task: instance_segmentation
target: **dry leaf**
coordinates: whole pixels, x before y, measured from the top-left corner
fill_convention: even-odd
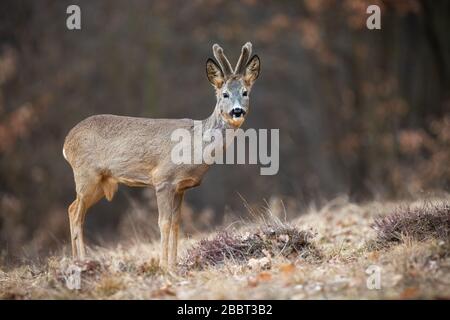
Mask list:
[[[410,288],[406,288],[400,295],[400,298],[403,299],[413,299],[417,297],[419,293],[419,289],[416,287],[408,287]]]
[[[176,296],[176,292],[168,285],[164,285],[153,293],[152,295],[155,297],[171,296]]]
[[[294,264],[292,263],[289,263],[281,265],[279,269],[280,269],[281,273],[286,274],[284,275],[292,274],[295,270],[296,268]]]
[[[272,277],[271,273],[267,272],[260,272],[257,276],[257,280],[262,281],[269,281],[273,278]]]
[[[373,252],[372,252],[368,255],[368,259],[373,262],[378,261],[379,257],[379,252],[375,251]]]
[[[249,277],[247,281],[247,285],[250,287],[254,287],[258,286],[259,283],[256,277]]]

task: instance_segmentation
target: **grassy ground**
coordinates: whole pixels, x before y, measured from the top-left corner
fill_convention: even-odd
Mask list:
[[[273,217],[227,231],[228,241],[225,246],[216,233],[181,240],[181,264],[175,273],[163,273],[157,266],[158,243],[142,243],[110,249],[94,247],[90,252],[93,261],[73,265],[68,256],[55,256],[40,264],[27,264],[7,270],[0,269],[0,297],[7,299],[277,299],[382,299],[440,298],[450,299],[450,246],[448,236],[449,220],[448,199],[432,201],[440,209],[439,234],[434,234],[430,228],[418,228],[413,223],[401,224],[402,214],[407,217],[431,209],[421,202],[409,203],[407,208],[397,203],[371,203],[364,205],[357,205],[340,200],[336,200],[320,210],[312,209],[287,224]],[[69,290],[67,280],[75,269],[81,272],[81,289]],[[367,283],[369,275],[366,270],[379,271],[380,289],[369,289]],[[388,222],[379,220],[378,233],[371,227],[375,218],[400,211]],[[303,242],[294,242],[294,230],[305,232]],[[422,232],[419,237],[405,229],[394,229],[402,226]],[[435,228],[434,224],[418,219],[417,223]],[[376,275],[372,275],[369,282],[375,286]],[[214,255],[207,255],[211,248],[216,250]],[[253,244],[259,246],[257,250],[249,249]]]

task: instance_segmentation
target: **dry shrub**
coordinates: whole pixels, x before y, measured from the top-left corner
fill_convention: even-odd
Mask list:
[[[233,232],[220,232],[211,239],[203,239],[198,243],[189,249],[182,261],[182,266],[186,269],[202,269],[208,266],[221,264],[226,260],[232,260],[235,262],[245,262],[252,258],[271,257],[281,255],[285,257],[299,257],[318,256],[318,252],[311,242],[314,235],[308,231],[302,231],[288,225],[273,225],[260,228],[253,232],[241,235]]]
[[[407,206],[398,208],[394,213],[384,217],[377,218],[372,225],[377,234],[375,242],[378,246],[386,246],[392,243],[402,242],[406,238],[410,238],[419,241],[423,241],[429,239],[435,239],[449,241],[450,231],[450,205],[448,201],[434,204],[430,203],[425,203],[418,207],[414,207]]]

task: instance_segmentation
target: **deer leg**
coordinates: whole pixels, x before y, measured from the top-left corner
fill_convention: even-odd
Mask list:
[[[77,204],[74,216],[73,223],[73,227],[72,241],[75,242],[77,254],[77,258],[81,260],[85,259],[85,251],[83,235],[83,230],[84,218],[87,210],[85,202],[82,197],[78,195],[77,198]]]
[[[104,195],[103,189],[98,185],[94,185],[93,187],[87,188],[88,192],[78,193],[77,198],[72,204],[69,208],[70,226],[71,231],[72,247],[73,255],[75,259],[79,259],[84,260],[86,255],[85,248],[83,230],[85,218],[87,211],[90,207],[101,199]]]
[[[175,194],[175,190],[173,186],[169,183],[161,183],[156,188],[156,192],[159,215],[158,223],[159,225],[161,236],[160,268],[167,269],[168,265],[168,246],[170,233],[171,223],[173,211],[173,207]]]
[[[177,193],[174,198],[173,207],[170,236],[169,247],[169,268],[174,267],[177,261],[177,251],[178,241],[179,227],[181,215],[181,206],[183,198],[184,193]]]
[[[74,235],[74,219],[77,208],[78,199],[74,200],[68,209],[69,220],[70,226],[71,243],[72,249],[72,255],[74,259],[78,258],[78,253],[76,245],[76,241]]]

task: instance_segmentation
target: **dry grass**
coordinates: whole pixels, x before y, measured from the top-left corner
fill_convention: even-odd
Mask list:
[[[94,248],[89,252],[93,260],[74,265],[67,256],[56,256],[41,264],[26,264],[7,270],[0,268],[0,297],[6,299],[276,299],[371,299],[450,298],[450,244],[435,227],[443,224],[429,223],[428,214],[439,211],[442,201],[431,201],[432,205],[424,206],[422,202],[408,203],[408,210],[384,220],[380,216],[386,216],[403,207],[398,203],[382,203],[376,202],[364,205],[355,205],[340,198],[319,210],[313,208],[288,224],[257,223],[232,230],[181,241],[181,251],[184,259],[177,273],[164,273],[157,267],[158,242],[147,244],[139,243],[125,247],[111,248]],[[381,272],[381,290],[371,290],[367,288],[367,268],[372,265],[378,266]],[[72,290],[67,287],[66,279],[75,268],[80,272],[82,281],[80,290]],[[387,240],[392,233],[401,234],[401,241],[389,241],[390,245],[374,247],[367,244],[383,235]]]
[[[450,238],[450,204],[447,200],[442,202],[432,203],[427,202],[417,207],[403,206],[396,209],[394,213],[376,219],[373,226],[377,233],[376,243],[381,246],[386,246],[397,242],[401,242],[409,238],[419,241],[424,241],[428,239],[438,239],[446,241]]]

